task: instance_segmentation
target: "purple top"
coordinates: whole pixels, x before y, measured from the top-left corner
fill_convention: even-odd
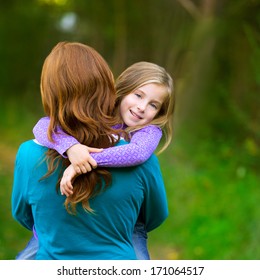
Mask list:
[[[33,234],[35,239],[38,240],[38,236],[36,230],[35,231],[35,226],[33,226]]]
[[[125,145],[107,148],[99,153],[91,153],[91,155],[97,162],[98,166],[107,167],[124,167],[138,165],[146,161],[150,157],[157,147],[159,143],[162,136],[162,132],[160,128],[154,125],[149,125],[137,131],[136,131],[131,134],[132,136],[129,144]],[[72,146],[79,143],[75,138],[71,136],[66,134],[58,127],[57,132],[52,134],[54,142],[50,142],[47,136],[47,132],[49,124],[49,117],[45,117],[40,119],[33,129],[34,136],[39,143],[49,148],[54,149],[60,154],[64,157],[66,157],[66,151]]]

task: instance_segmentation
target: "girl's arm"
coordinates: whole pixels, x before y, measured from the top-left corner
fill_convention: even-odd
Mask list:
[[[96,153],[101,151],[104,149],[99,149],[88,147],[84,145],[79,144],[79,142],[73,137],[63,132],[59,126],[57,128],[57,132],[53,132],[52,135],[54,142],[51,142],[48,138],[47,134],[48,128],[50,121],[49,117],[45,117],[40,119],[33,129],[33,132],[36,139],[40,144],[48,148],[56,150],[60,154],[67,159],[68,156],[76,172],[79,174],[88,172],[97,167],[97,163],[90,154],[90,152]],[[75,152],[71,156],[66,153],[71,146],[75,147],[71,150]]]
[[[48,139],[47,134],[48,128],[50,121],[49,117],[42,117],[37,123],[34,127],[33,130],[34,135],[37,141],[42,145],[48,148],[56,150],[58,153],[64,157],[67,157],[66,152],[70,147],[74,145],[80,143],[75,138],[69,135],[64,133],[60,128],[61,127],[57,127],[57,133],[52,132],[54,133],[52,135],[54,142],[52,142]]]
[[[98,165],[104,167],[124,167],[138,165],[146,161],[150,157],[157,147],[162,136],[162,132],[160,128],[152,124],[133,133],[130,143],[127,145],[117,146],[104,149],[99,153],[91,153],[91,155]],[[47,131],[49,123],[49,118],[44,117],[36,125],[33,130],[36,140],[41,144],[49,148],[55,149],[59,153],[64,156],[66,155],[66,150],[69,157],[69,159],[78,157],[72,154],[81,155],[87,153],[89,149],[85,145],[81,145],[75,138],[66,134],[58,127],[57,133],[53,133],[54,143],[49,141],[47,135]],[[71,163],[74,165],[81,165],[80,158]],[[75,154],[73,151],[75,148]]]
[[[162,132],[160,128],[154,125],[150,125],[133,133],[132,137],[129,144],[103,149],[103,151],[99,153],[95,153],[90,155],[97,161],[98,166],[107,167],[124,167],[138,165],[146,161],[153,153],[156,149],[159,143],[162,136]]]
[[[137,165],[142,163],[149,159],[154,151],[156,149],[162,135],[162,131],[158,127],[151,125],[137,131],[132,135],[131,142],[125,145],[120,145],[120,143],[113,147],[105,149],[101,152],[92,154],[93,158],[98,162],[99,166],[112,167],[123,167]],[[62,179],[60,183],[60,189],[62,194],[69,196],[73,194],[73,181],[77,175],[77,173],[72,165],[71,165],[65,169]],[[78,144],[80,145],[75,145],[68,150],[69,159],[70,157],[71,149],[80,149],[76,152],[79,153],[79,150],[84,151],[87,147],[84,145]]]

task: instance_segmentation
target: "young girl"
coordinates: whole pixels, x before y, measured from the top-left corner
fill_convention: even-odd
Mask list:
[[[174,103],[173,84],[171,76],[161,67],[155,64],[147,62],[140,62],[134,64],[126,69],[118,78],[116,82],[117,99],[115,108],[115,113],[118,118],[118,128],[124,128],[130,137],[130,141],[128,145],[113,147],[100,150],[82,145],[74,138],[66,134],[58,128],[52,133],[53,142],[49,140],[47,133],[49,122],[49,118],[43,118],[38,122],[33,131],[37,141],[41,144],[57,151],[65,157],[67,156],[72,164],[65,170],[60,186],[62,193],[68,196],[72,194],[73,190],[72,181],[78,174],[88,172],[97,167],[122,167],[138,165],[146,161],[156,149],[164,132],[165,141],[159,152],[165,150],[170,143],[172,136],[172,117],[174,109]],[[138,259],[149,259],[149,255],[147,249],[147,235],[142,221],[138,221],[133,236],[133,241]]]
[[[106,167],[122,167],[138,165],[146,161],[156,149],[164,131],[165,140],[164,144],[158,153],[160,153],[167,148],[171,141],[172,135],[172,117],[174,106],[173,84],[170,75],[161,67],[155,64],[147,62],[140,62],[134,64],[125,70],[119,77],[116,82],[117,97],[115,114],[118,116],[119,127],[124,127],[131,137],[129,145],[109,148],[101,150],[87,147],[81,144],[74,138],[66,134],[58,128],[56,133],[52,134],[54,141],[49,141],[47,135],[47,131],[49,124],[48,118],[43,118],[38,122],[33,131],[37,140],[43,145],[56,150],[65,157],[67,155],[74,168],[71,166],[65,171],[61,183],[61,192],[68,196],[73,193],[72,178],[79,174],[89,172],[92,168],[97,166]],[[90,157],[89,152],[92,152]]]

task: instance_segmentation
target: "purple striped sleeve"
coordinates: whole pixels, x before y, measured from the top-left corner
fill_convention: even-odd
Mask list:
[[[126,145],[117,146],[104,149],[101,153],[91,153],[91,156],[97,161],[98,166],[107,167],[122,167],[133,166],[138,165],[146,161],[152,154],[156,149],[159,143],[162,136],[162,132],[160,128],[154,125],[150,125],[132,133],[131,141]],[[58,127],[57,133],[53,133],[54,142],[50,142],[47,136],[47,132],[50,121],[48,117],[44,117],[38,121],[33,130],[36,140],[42,145],[55,150],[64,157],[66,157],[66,151],[72,146],[79,143],[75,138],[71,136],[66,134]]]
[[[33,130],[34,135],[37,141],[42,145],[55,150],[62,156],[67,158],[66,151],[72,146],[79,143],[75,138],[69,135],[64,133],[58,126],[57,131],[57,133],[53,133],[52,135],[54,142],[49,141],[47,134],[48,128],[50,121],[49,117],[45,117],[40,119],[34,127]]]
[[[153,153],[156,149],[159,143],[162,136],[162,132],[160,128],[154,125],[150,125],[139,130],[133,133],[130,143],[126,145],[117,146],[105,149],[99,153],[91,153],[91,156],[95,159],[99,166],[106,167],[122,167],[133,166],[138,165],[146,161]]]

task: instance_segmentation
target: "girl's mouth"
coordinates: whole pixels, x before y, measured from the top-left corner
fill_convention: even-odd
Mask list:
[[[138,115],[131,110],[130,109],[130,113],[135,117],[139,119],[142,119],[142,117]]]

